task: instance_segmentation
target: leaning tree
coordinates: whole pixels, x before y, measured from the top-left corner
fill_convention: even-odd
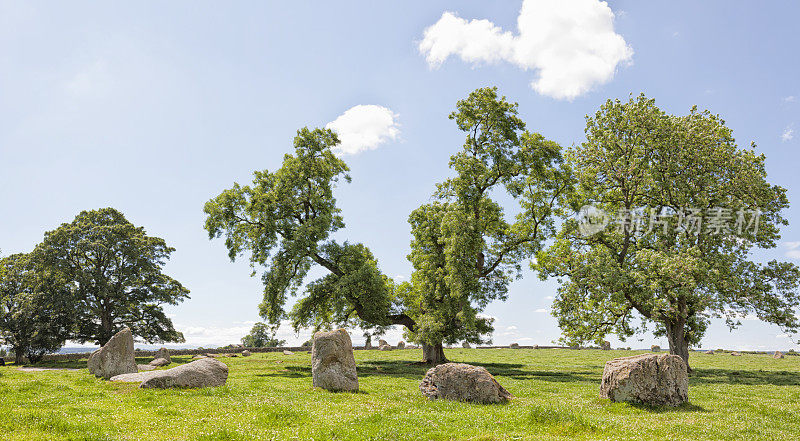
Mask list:
[[[260,307],[261,316],[275,324],[288,315],[295,328],[310,326],[351,325],[377,334],[393,325],[403,325],[412,341],[422,343],[425,362],[436,363],[445,361],[442,343],[463,340],[482,342],[492,325],[478,314],[492,299],[506,297],[508,281],[519,271],[520,261],[538,250],[542,239],[552,230],[552,214],[557,195],[568,187],[565,173],[554,166],[560,162],[559,147],[536,134],[524,132],[524,124],[517,116],[516,106],[497,96],[495,89],[480,89],[458,104],[458,111],[451,116],[468,136],[463,150],[450,160],[457,176],[438,186],[435,203],[421,207],[410,216],[414,238],[410,258],[415,268],[411,283],[397,285],[379,270],[377,261],[366,245],[332,241],[329,235],[345,226],[332,191],[340,180],[349,181],[348,166],[330,150],[340,142],[334,131],[302,128],[294,139],[295,154],[287,154],[279,170],[255,172],[252,186],[235,185],[205,204],[206,229],[211,239],[224,236],[231,260],[248,251],[252,268],[263,267],[264,299]],[[521,204],[515,223],[507,222],[499,205],[490,199],[490,193],[500,187]],[[296,296],[313,264],[325,268],[329,273],[307,284],[291,311],[284,309],[289,296]]]
[[[124,327],[129,327],[134,335],[149,343],[184,342],[183,334],[174,329],[172,322],[163,311],[163,305],[176,305],[188,297],[189,290],[161,271],[175,248],[169,247],[163,239],[147,235],[143,227],[136,227],[114,208],[82,211],[74,220],[46,233],[43,242],[32,252],[37,260],[71,284],[75,294],[75,330],[69,339],[81,342],[91,341],[103,345],[117,332]]]
[[[564,203],[584,215],[566,219],[554,244],[537,258],[542,277],[553,276],[562,281],[553,309],[566,343],[599,342],[606,334],[615,333],[623,340],[654,325],[655,336],[667,336],[671,353],[681,356],[688,363],[689,347],[700,343],[710,319],[723,317],[732,329],[739,325],[742,317],[752,314],[793,334],[800,326],[795,312],[800,300],[797,290],[800,272],[792,263],[773,261],[764,264],[753,259],[752,250],[774,248],[779,237],[779,226],[787,224],[780,211],[788,206],[785,189],[767,182],[764,156],[737,146],[730,130],[718,116],[694,109],[686,116],[672,116],[655,107],[654,101],[642,95],[624,102],[608,100],[592,118],[587,116],[586,141],[565,154],[579,185]]]
[[[204,210],[207,216],[205,226],[210,238],[224,237],[232,261],[247,251],[252,268],[263,266],[262,278],[264,289],[260,315],[274,325],[288,315],[295,329],[307,326],[318,328],[332,324],[349,325],[377,331],[392,325],[414,326],[413,320],[398,310],[392,281],[379,271],[376,260],[368,248],[361,244],[339,243],[330,239],[332,233],[345,226],[332,191],[340,180],[350,181],[347,165],[330,150],[340,142],[332,130],[302,128],[294,139],[294,154],[286,154],[281,167],[275,171],[255,171],[252,185],[241,186],[237,183],[206,203]],[[288,297],[297,295],[308,272],[315,265],[324,268],[329,274],[308,283],[291,311],[285,311]]]
[[[0,259],[0,341],[11,348],[15,355],[15,363],[21,364],[26,356],[30,362],[35,363],[46,353],[56,351],[62,347],[71,333],[74,322],[74,296],[70,285],[56,274],[38,265],[29,254],[15,254]]]

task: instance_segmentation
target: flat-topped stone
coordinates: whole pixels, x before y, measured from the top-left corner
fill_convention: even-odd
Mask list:
[[[665,354],[644,354],[614,359],[607,362],[604,369],[600,390],[600,397],[616,401],[638,402],[653,405],[666,405],[675,406],[688,401],[688,374],[686,365],[680,356]]]
[[[228,368],[224,363],[212,358],[204,358],[169,369],[120,375],[110,378],[115,382],[141,382],[140,388],[190,388],[217,387],[225,384],[228,376]]]

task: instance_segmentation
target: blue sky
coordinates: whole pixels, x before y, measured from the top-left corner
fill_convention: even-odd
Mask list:
[[[786,187],[792,205],[780,247],[763,255],[800,262],[800,197],[796,164],[800,163],[800,63],[794,54],[800,41],[795,27],[800,5],[793,2],[651,2],[582,0],[573,3],[527,0],[528,15],[519,18],[523,1],[395,2],[240,2],[223,6],[217,2],[0,2],[0,248],[4,254],[28,251],[50,230],[71,219],[81,210],[112,206],[177,249],[165,270],[192,290],[190,301],[167,309],[191,345],[235,343],[257,319],[262,287],[245,262],[231,263],[221,241],[209,241],[203,227],[203,203],[235,182],[248,183],[254,170],[277,169],[298,127],[323,127],[361,105],[332,127],[351,132],[349,149],[341,153],[352,169],[353,183],[339,187],[337,195],[347,226],[336,237],[369,245],[387,274],[400,278],[410,275],[408,213],[429,199],[435,184],[449,175],[448,160],[464,139],[448,116],[457,101],[478,87],[495,86],[518,106],[528,128],[567,146],[583,141],[584,116],[595,111],[605,100],[644,92],[666,111],[682,115],[694,104],[722,115],[743,147],[753,141],[766,156],[770,182]],[[494,343],[548,344],[560,334],[548,311],[557,286],[530,273],[512,285],[508,302],[492,304],[485,313],[496,317]],[[718,322],[711,327],[702,346],[744,349],[796,348],[777,327],[747,320],[734,334]],[[567,55],[583,51],[598,56],[575,68]],[[283,327],[280,334],[292,344],[307,339]],[[644,348],[657,340],[646,336],[623,345]],[[554,22],[565,23],[569,31],[545,33]]]

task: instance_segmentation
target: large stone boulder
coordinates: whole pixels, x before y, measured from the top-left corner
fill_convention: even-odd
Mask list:
[[[518,348],[521,346],[517,343],[512,343],[508,346],[511,348]]]
[[[773,358],[776,359],[783,359],[784,357],[783,353],[782,353],[779,351],[775,351],[773,355]]]
[[[652,345],[651,348],[651,352],[661,352],[661,350],[660,346],[656,345]]]
[[[428,370],[420,385],[421,393],[432,400],[438,398],[457,401],[484,403],[495,403],[504,402],[514,397],[506,389],[502,387],[488,371],[482,367],[459,363],[446,363],[432,368]]]
[[[158,350],[154,356],[154,361],[159,359],[163,359],[167,361],[167,364],[170,364],[172,362],[169,351],[167,348],[162,347]]]
[[[170,364],[170,361],[166,359],[162,358],[157,358],[148,363],[150,366],[157,367],[161,367],[166,366]]]
[[[248,357],[252,355],[250,351],[248,350],[243,350],[241,354],[244,357]]]
[[[90,372],[96,376],[108,379],[114,376],[122,374],[134,373],[138,372],[137,366],[134,355],[134,343],[132,334],[129,328],[126,327],[113,336],[105,345],[91,354],[87,362],[87,366]]]
[[[608,341],[603,341],[601,347],[602,350],[611,350],[611,343]]]
[[[312,350],[312,376],[313,386],[333,391],[358,391],[358,381],[351,339],[346,330],[342,329],[332,331],[320,331],[314,334]]]
[[[404,349],[406,347],[406,343],[403,341],[399,341],[397,345],[397,349]]]
[[[169,369],[120,375],[111,378],[111,381],[120,382],[141,382],[140,388],[192,388],[215,387],[225,385],[228,375],[228,367],[223,363],[213,358],[204,358]]]
[[[392,346],[385,344],[386,345],[381,345],[379,348],[379,350],[384,351],[389,351],[393,350]]]
[[[462,344],[462,348],[471,348],[471,346],[468,342],[464,341]]]
[[[616,402],[621,401],[635,402],[653,405],[663,405],[676,406],[688,401],[688,378],[687,367],[682,358],[677,355],[666,354],[645,354],[614,359],[607,362],[604,369],[600,390],[600,397],[609,399]]]

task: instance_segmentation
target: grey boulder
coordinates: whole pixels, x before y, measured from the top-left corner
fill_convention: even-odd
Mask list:
[[[110,381],[121,382],[141,382],[140,388],[197,388],[222,386],[226,383],[228,375],[228,366],[214,358],[204,358],[169,369],[121,375],[112,377]]]
[[[600,390],[600,398],[607,398],[615,402],[625,401],[655,405],[676,406],[688,401],[688,374],[686,365],[680,356],[666,354],[645,354],[614,359],[607,362],[604,369]]]
[[[506,389],[502,387],[488,371],[482,367],[459,363],[446,363],[432,368],[428,370],[419,387],[423,395],[431,399],[444,399],[458,401],[481,403],[498,403],[507,401],[513,397]]]
[[[162,358],[156,358],[149,363],[150,366],[159,367],[161,367],[169,365],[170,363],[171,362],[166,359]]]
[[[248,350],[243,350],[241,354],[244,357],[248,357],[252,355],[250,351]]]
[[[321,331],[314,334],[312,350],[312,376],[313,386],[333,391],[358,391],[358,381],[351,339],[346,330],[342,329],[332,331]]]
[[[134,355],[134,343],[132,334],[129,328],[126,327],[117,333],[103,346],[91,354],[87,362],[87,366],[90,372],[96,376],[108,379],[114,376],[122,374],[134,373],[138,372],[137,366]]]

